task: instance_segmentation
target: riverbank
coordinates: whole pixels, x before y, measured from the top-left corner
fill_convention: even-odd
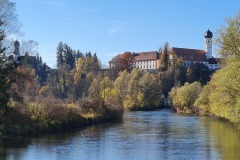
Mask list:
[[[202,116],[176,114],[170,110],[164,109],[159,111],[140,112],[125,112],[123,116],[123,121],[119,123],[103,123],[89,127],[86,127],[80,130],[76,130],[54,134],[46,134],[42,136],[17,138],[13,137],[5,139],[0,139],[0,148],[1,150],[0,159],[20,159],[29,160],[41,158],[45,160],[60,159],[92,159],[96,160],[109,159],[119,160],[132,159],[215,159],[240,159],[239,151],[240,149],[240,138],[235,129],[230,123]]]
[[[230,121],[232,120],[228,118],[215,115],[212,113],[203,109],[198,108],[200,107],[194,106],[191,108],[185,109],[174,106],[171,106],[171,108],[174,112],[182,114],[190,114],[188,115],[192,114],[200,116],[206,116],[210,117],[214,119],[217,119],[222,121],[226,121],[234,125],[240,134],[240,124],[238,123],[234,123],[236,122]]]
[[[88,99],[80,101],[76,103],[72,104],[65,103],[62,101],[54,99],[42,99],[41,102],[38,99],[31,103],[23,104],[17,103],[11,104],[6,114],[1,116],[0,121],[0,134],[3,136],[9,135],[20,136],[33,136],[38,135],[44,133],[50,133],[68,130],[75,129],[110,121],[116,121],[122,119],[123,111],[117,106],[107,106],[100,101],[92,101]]]

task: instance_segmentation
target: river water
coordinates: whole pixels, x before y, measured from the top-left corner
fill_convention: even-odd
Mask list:
[[[0,159],[25,160],[77,160],[81,159],[86,160],[156,160],[160,159],[167,160],[195,159],[202,160],[213,159],[240,160],[240,137],[235,127],[230,123],[207,117],[191,115],[183,115],[174,113],[169,110],[159,110],[161,111],[139,112],[133,112],[125,113],[122,122],[100,124],[95,126],[88,127],[81,130],[43,136],[36,138],[8,138],[0,140]]]

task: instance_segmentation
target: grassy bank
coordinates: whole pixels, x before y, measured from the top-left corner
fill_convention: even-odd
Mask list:
[[[122,118],[122,110],[117,106],[107,106],[100,100],[94,100],[86,99],[79,101],[75,103],[69,103],[54,99],[41,98],[25,104],[12,102],[11,103],[7,113],[1,116],[0,122],[1,124],[0,129],[1,135],[11,135],[26,136],[35,135],[43,133],[48,133],[55,132],[72,129],[85,127],[86,126],[108,121],[119,120]]]

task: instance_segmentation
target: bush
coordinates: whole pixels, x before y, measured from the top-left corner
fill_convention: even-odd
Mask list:
[[[176,108],[177,111],[182,112],[189,112],[196,111],[196,109],[194,106],[195,101],[198,97],[201,91],[201,84],[197,82],[196,82],[189,84],[190,83],[185,83],[183,87],[177,88],[177,90],[173,89],[172,90],[170,95],[172,99],[172,103],[174,108]]]

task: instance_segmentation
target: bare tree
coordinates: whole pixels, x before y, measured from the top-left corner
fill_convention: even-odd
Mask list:
[[[4,22],[1,28],[5,32],[6,36],[7,37],[11,35],[16,35],[21,34],[20,29],[21,24],[18,19],[18,15],[16,13],[16,4],[10,0],[0,0],[0,19],[3,23]]]

